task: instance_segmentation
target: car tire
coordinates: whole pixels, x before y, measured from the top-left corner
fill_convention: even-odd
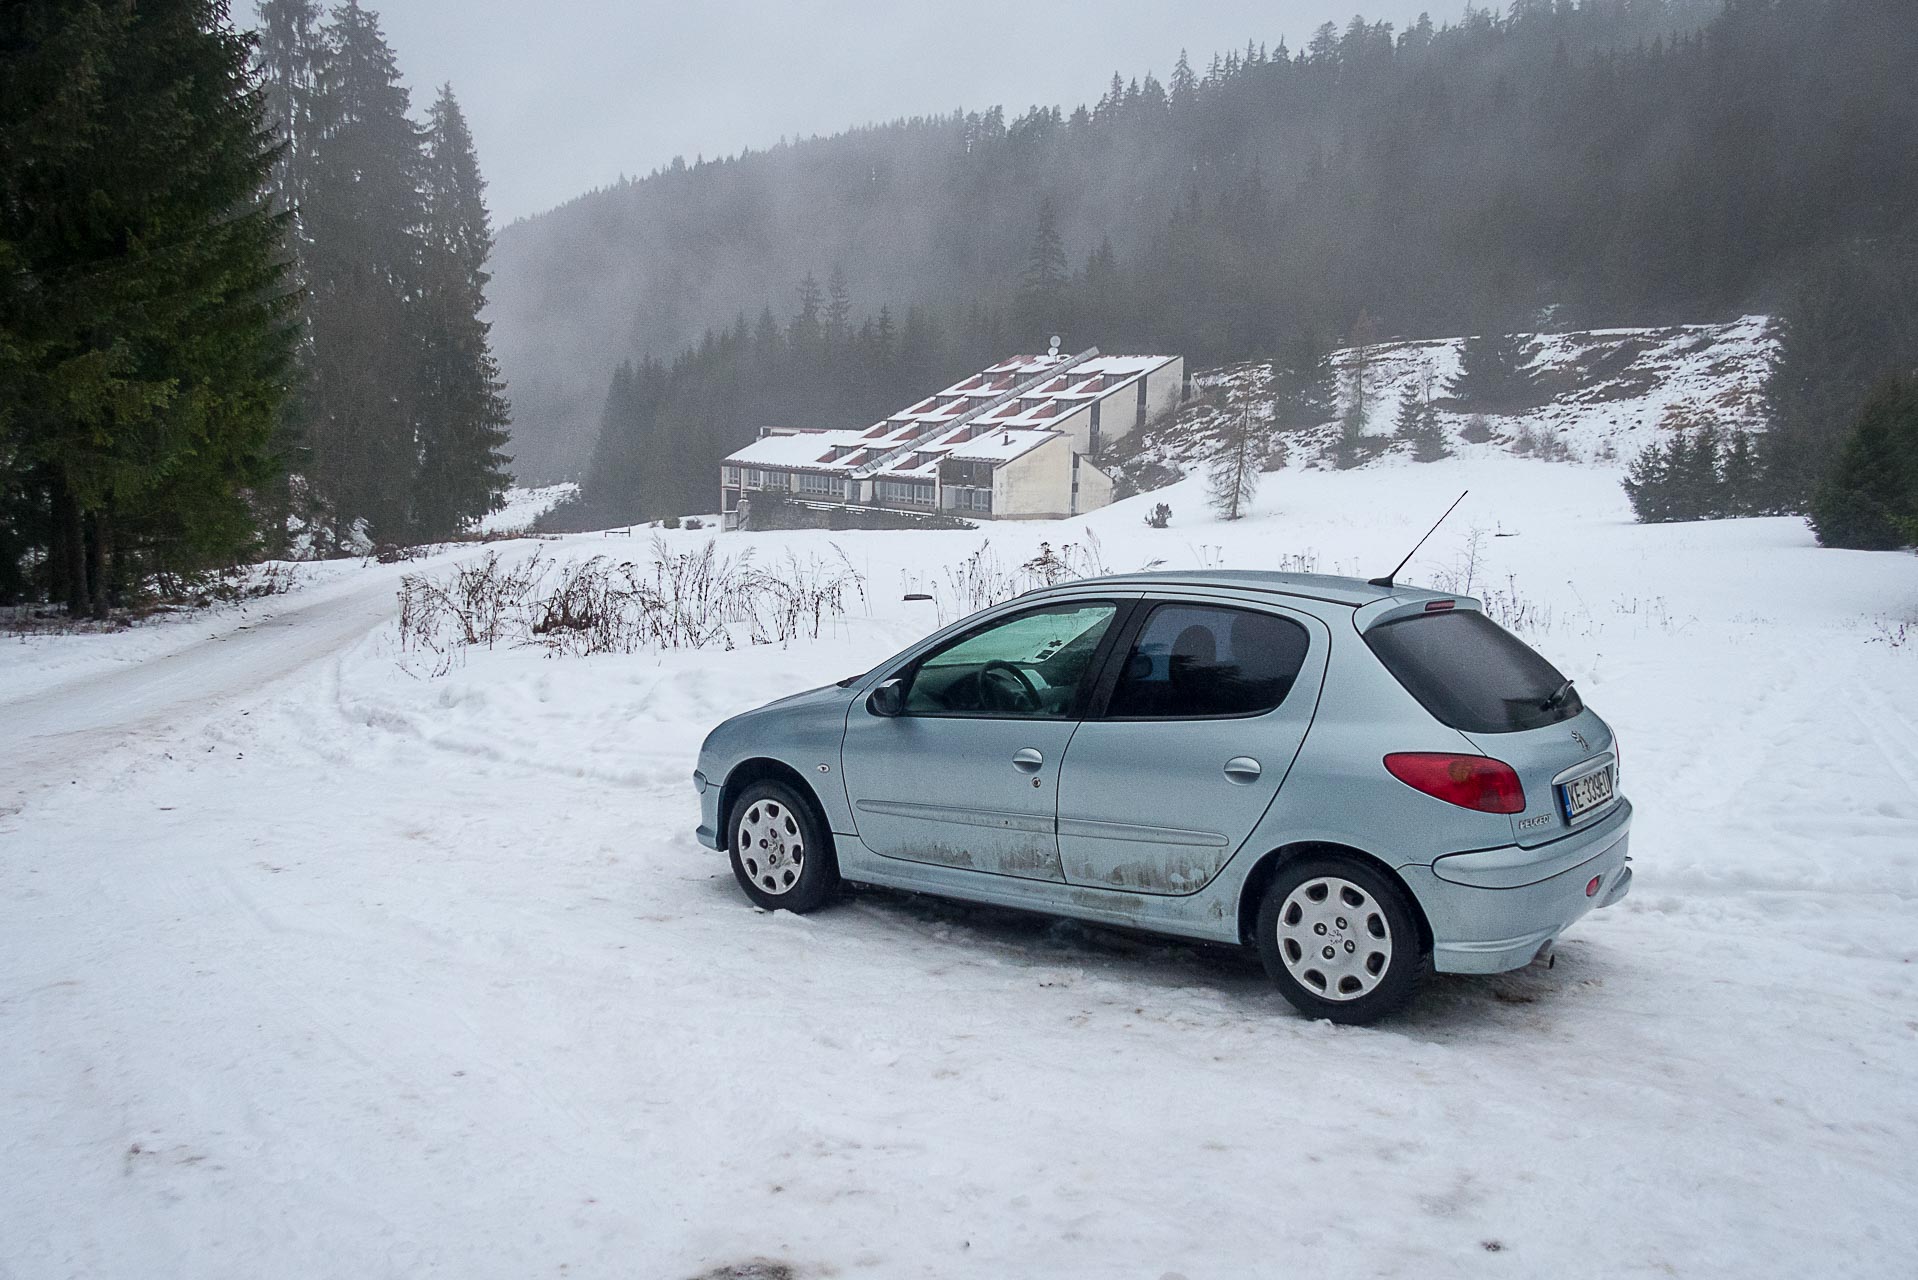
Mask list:
[[[830,835],[811,800],[786,783],[768,780],[751,783],[732,804],[727,818],[728,846],[732,868],[740,885],[752,903],[766,910],[784,910],[802,914],[818,909],[840,885],[835,854]]]
[[[1304,1015],[1343,1024],[1366,1025],[1400,1008],[1413,996],[1426,961],[1419,928],[1404,888],[1392,876],[1356,858],[1325,854],[1295,857],[1282,864],[1266,890],[1258,913],[1256,941],[1264,966],[1284,997]]]

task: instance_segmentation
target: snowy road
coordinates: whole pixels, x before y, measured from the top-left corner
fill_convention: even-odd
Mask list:
[[[12,701],[0,701],[0,722],[8,729],[0,747],[0,775],[15,785],[95,761],[106,751],[134,739],[161,740],[183,716],[200,716],[210,704],[249,694],[351,644],[394,616],[394,583],[383,575],[379,580],[215,634],[179,651],[100,675],[86,677]]]
[[[0,1277],[690,1276],[755,1258],[781,1259],[803,1277],[1700,1276],[1906,1276],[1918,1232],[1918,651],[1892,645],[1874,610],[1918,604],[1912,560],[1816,552],[1789,521],[1643,530],[1617,519],[1615,481],[1558,482],[1550,511],[1522,505],[1537,468],[1401,476],[1409,512],[1470,482],[1516,531],[1492,568],[1535,594],[1539,640],[1623,734],[1625,787],[1639,807],[1635,895],[1567,935],[1554,970],[1434,982],[1408,1017],[1375,1029],[1337,1028],[1293,1017],[1246,956],[868,891],[806,920],[748,909],[719,859],[695,845],[688,772],[701,733],[729,711],[859,668],[923,624],[884,603],[829,640],[794,648],[561,661],[524,651],[480,654],[440,680],[407,673],[379,621],[392,583],[355,587],[89,689],[2,705],[8,787],[0,796]],[[1407,540],[1331,475],[1286,476],[1284,516],[1191,530],[1235,566],[1256,563],[1273,542],[1377,561]],[[980,535],[838,536],[883,600],[915,559],[963,556]],[[1099,531],[1116,568],[1179,545],[1117,508]],[[1034,527],[993,535],[1033,543],[1078,532]]]

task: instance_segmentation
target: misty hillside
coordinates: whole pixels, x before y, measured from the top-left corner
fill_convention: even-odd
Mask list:
[[[1396,420],[1405,402],[1429,400],[1446,450],[1457,455],[1528,454],[1574,462],[1621,466],[1663,434],[1709,422],[1718,429],[1761,433],[1768,425],[1762,390],[1777,350],[1776,324],[1770,317],[1755,315],[1722,324],[1521,335],[1538,388],[1537,403],[1506,413],[1474,411],[1447,391],[1460,374],[1463,338],[1400,341],[1334,351],[1328,359],[1341,392],[1336,405],[1315,424],[1280,429],[1290,467],[1333,467],[1342,407],[1348,402],[1355,379],[1363,378],[1362,429],[1367,439],[1356,463],[1411,456],[1412,443],[1398,437]],[[1194,395],[1176,416],[1148,428],[1113,464],[1135,489],[1146,490],[1203,466],[1225,425],[1243,414],[1270,429],[1275,398],[1272,363],[1253,360],[1202,372],[1194,377]]]
[[[1445,334],[1553,323],[1581,327],[1678,323],[1768,310],[1831,252],[1906,234],[1918,205],[1909,139],[1918,131],[1918,27],[1903,0],[1520,0],[1502,12],[1475,11],[1400,31],[1361,19],[1316,33],[1302,48],[1254,41],[1223,58],[1179,59],[1177,26],[1168,26],[1165,80],[1129,68],[1096,104],[932,116],[670,169],[593,194],[501,233],[492,288],[494,332],[516,410],[515,466],[523,483],[582,473],[619,362],[671,358],[738,320],[786,323],[803,280],[844,276],[839,304],[858,319],[921,310],[921,328],[996,333],[999,353],[1033,348],[1053,330],[1075,345],[1177,351],[1198,367],[1262,355],[1298,326],[1341,338],[1367,313],[1389,334]],[[958,356],[927,362],[937,375],[965,370]]]

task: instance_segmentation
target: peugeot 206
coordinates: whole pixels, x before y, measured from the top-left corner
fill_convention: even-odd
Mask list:
[[[826,903],[842,880],[1048,913],[1174,936],[1255,947],[1278,990],[1304,1013],[1341,1022],[1369,1022],[1406,1002],[1424,971],[1489,974],[1534,962],[1586,911],[1615,904],[1628,892],[1630,804],[1621,794],[1615,735],[1550,662],[1486,616],[1477,600],[1374,580],[1248,571],[1114,575],[1030,593],[951,625],[864,674],[732,717],[706,737],[694,779],[702,807],[701,842],[728,855],[743,892],[760,907],[806,913]]]

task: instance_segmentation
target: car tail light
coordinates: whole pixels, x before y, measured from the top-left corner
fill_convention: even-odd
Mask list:
[[[1395,778],[1419,791],[1460,807],[1489,813],[1514,814],[1525,811],[1522,783],[1511,766],[1488,757],[1445,753],[1394,753],[1384,757],[1385,767]]]

